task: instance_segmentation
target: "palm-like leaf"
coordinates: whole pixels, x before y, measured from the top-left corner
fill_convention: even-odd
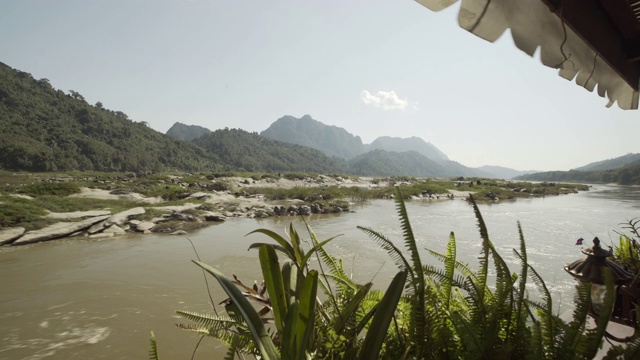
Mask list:
[[[281,358],[272,340],[268,334],[259,316],[248,301],[232,282],[228,279],[219,271],[201,262],[193,261],[196,264],[215,277],[227,294],[237,306],[248,327],[258,349],[263,358],[268,360]]]

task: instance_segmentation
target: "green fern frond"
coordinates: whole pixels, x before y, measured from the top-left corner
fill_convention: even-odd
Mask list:
[[[528,351],[526,345],[530,331],[527,327],[527,316],[525,300],[526,298],[526,285],[528,277],[528,261],[525,240],[520,222],[517,223],[520,245],[520,252],[521,256],[517,256],[521,264],[521,269],[517,279],[512,280],[514,281],[519,280],[517,292],[515,296],[515,311],[514,315],[515,323],[514,327],[513,354],[514,357],[524,358]]]
[[[556,333],[556,320],[552,312],[552,300],[551,295],[543,279],[531,265],[527,264],[528,268],[531,273],[531,276],[534,282],[543,292],[542,297],[544,303],[539,303],[528,301],[528,303],[533,305],[541,311],[543,315],[543,324],[542,328],[544,329],[543,338],[547,347],[549,352],[555,353],[556,341],[555,343]],[[523,261],[523,256],[518,252],[514,250],[515,254]]]
[[[586,284],[580,283],[576,287],[576,292],[574,296],[574,301],[575,307],[573,311],[573,318],[563,329],[562,333],[563,333],[559,348],[567,350],[574,354],[582,354],[586,351],[585,344],[586,339],[584,335],[591,300],[589,287]]]
[[[454,278],[455,265],[456,261],[456,245],[455,236],[453,232],[451,232],[447,246],[447,259],[445,262],[445,278],[442,282],[443,287],[444,291],[444,296],[446,300],[445,308],[448,309],[450,308],[450,304],[451,294]]]
[[[177,310],[176,313],[186,319],[196,323],[201,326],[208,328],[211,328],[215,330],[221,329],[228,328],[232,326],[242,325],[244,322],[239,319],[234,319],[230,317],[223,316],[219,316],[188,311]]]
[[[152,331],[151,330],[150,337],[150,344],[149,351],[148,355],[150,360],[159,360],[157,345],[157,343],[154,332]]]
[[[547,304],[534,300],[529,299],[525,299],[524,303],[530,307],[534,308],[540,312],[541,311],[546,312],[547,306]]]
[[[331,277],[336,281],[342,291],[350,291],[354,292],[357,291],[357,286],[349,277],[344,270],[343,265],[341,260],[333,256],[329,255],[323,247],[318,247],[317,252],[322,262],[329,267],[328,272],[324,271],[323,273],[323,277]],[[328,296],[333,296],[330,288],[330,284],[320,282],[320,285]],[[314,247],[320,243],[319,242],[309,227],[308,227]]]
[[[488,246],[496,269],[494,297],[490,301],[493,307],[493,311],[488,312],[486,322],[487,326],[486,330],[491,338],[488,342],[489,344],[502,343],[510,343],[512,334],[511,326],[514,307],[514,282],[516,277],[512,276],[508,267],[504,260],[496,250],[492,243],[488,240]],[[505,338],[498,338],[503,335]]]
[[[483,332],[479,329],[459,312],[451,312],[451,319],[464,349],[467,354],[475,358],[482,358],[483,350],[483,343],[484,341],[482,337]]]
[[[448,275],[445,270],[437,268],[431,265],[425,265],[423,269],[425,276],[429,277],[433,277],[437,282],[441,283],[448,279]],[[470,290],[469,286],[470,282],[463,276],[458,274],[454,274],[454,276],[450,279],[452,287],[457,287],[466,291]]]
[[[470,195],[469,200],[473,208],[482,241],[482,248],[480,260],[479,283],[477,283],[481,286],[486,286],[487,277],[488,273],[489,257],[489,237],[487,228],[480,211],[472,195]],[[485,294],[483,290],[480,294],[481,295]]]
[[[527,359],[534,360],[538,360],[548,358],[544,349],[544,344],[542,332],[541,323],[540,322],[536,322],[531,325],[532,334],[531,339],[529,346]]]
[[[468,264],[465,264],[459,261],[455,261],[455,268],[466,280],[463,282],[467,285],[460,287],[470,292],[472,285],[470,284],[477,284],[473,286],[477,289],[480,280],[474,272],[470,269]],[[447,259],[446,255],[439,253],[430,249],[426,249],[431,255],[435,257],[440,261],[444,263]],[[489,300],[493,295],[489,287],[484,287],[485,291],[484,297]]]
[[[235,337],[231,342],[228,347],[227,352],[223,360],[233,360],[235,359],[235,355],[238,350],[237,346],[239,341],[237,337]]]
[[[474,271],[470,269],[469,265],[456,260],[455,265],[455,269],[461,273],[462,275],[472,277],[476,280]],[[427,248],[425,250],[427,251],[438,260],[444,263],[446,261],[447,257],[446,255]]]
[[[382,249],[386,251],[391,258],[401,271],[405,270],[409,270],[409,273],[414,280],[415,274],[409,263],[399,248],[394,245],[393,242],[383,235],[369,228],[365,227],[358,226],[356,227],[364,232],[379,245]]]
[[[425,282],[422,264],[415,237],[412,230],[409,219],[408,214],[400,187],[395,187],[395,198],[396,210],[400,220],[405,246],[409,252],[412,263],[412,268],[415,274],[412,282],[414,291],[416,296],[411,303],[411,316],[410,320],[412,324],[411,328],[413,332],[412,336],[415,343],[417,356],[422,357],[425,350],[425,343],[428,331],[428,324],[426,321],[425,296]]]

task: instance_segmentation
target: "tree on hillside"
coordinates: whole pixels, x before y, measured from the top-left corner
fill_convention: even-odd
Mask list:
[[[79,93],[73,90],[69,90],[70,95],[75,99],[78,100],[85,101],[85,98]]]

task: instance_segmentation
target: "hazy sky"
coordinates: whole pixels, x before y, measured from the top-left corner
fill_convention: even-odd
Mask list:
[[[299,117],[308,114],[325,124],[339,126],[369,143],[379,136],[420,137],[432,143],[451,158],[467,166],[498,165],[523,170],[566,170],[593,162],[640,151],[640,112],[605,107],[607,100],[557,76],[557,72],[516,49],[508,32],[493,45],[459,28],[456,20],[459,4],[435,14],[412,0],[266,0],[93,0],[0,0],[0,62],[31,74],[36,78],[47,78],[55,88],[78,91],[91,103],[101,101],[107,109],[123,111],[136,121],[144,121],[163,133],[176,121],[199,125],[213,130],[228,127],[260,132],[284,114]]]

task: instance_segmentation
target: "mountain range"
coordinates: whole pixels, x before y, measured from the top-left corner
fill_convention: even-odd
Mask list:
[[[447,156],[433,145],[418,137],[402,138],[383,136],[376,139],[370,144],[364,144],[359,136],[353,135],[343,128],[327,125],[314,119],[308,114],[298,118],[288,115],[279,118],[266,129],[259,134],[275,140],[311,147],[319,150],[330,156],[336,156],[348,160],[375,149],[397,152],[415,151],[434,161],[445,161],[449,160]]]
[[[234,129],[209,130],[204,127],[177,123],[165,134],[156,131],[143,122],[132,121],[125,113],[108,109],[100,102],[90,105],[79,92],[72,90],[66,92],[54,88],[47,79],[35,79],[29,74],[0,63],[0,170],[23,171],[218,171],[307,172],[380,176],[448,177],[470,176],[508,178],[521,173],[516,170],[497,167],[470,168],[451,160],[432,144],[416,137],[404,138],[381,137],[368,144],[363,144],[361,138],[339,127],[326,125],[307,115],[300,118],[285,116],[277,120],[260,134]],[[633,183],[640,177],[640,161],[637,154],[629,154],[624,157],[587,165],[569,173],[590,174],[595,172],[578,170],[598,169],[602,181]],[[550,174],[542,173],[531,179],[552,178]]]
[[[327,125],[314,119],[308,114],[298,118],[288,115],[278,119],[258,135],[264,138],[279,142],[315,149],[343,164],[342,167],[348,172],[355,175],[385,176],[448,177],[455,176],[498,177],[491,172],[467,167],[451,160],[441,151],[431,144],[418,137],[402,138],[383,136],[376,139],[370,144],[364,144],[359,136],[352,134],[340,127]],[[200,145],[211,131],[200,126],[188,125],[177,122],[167,131],[167,135],[180,139],[188,140]],[[521,174],[516,170],[511,171],[515,174]]]
[[[539,172],[518,176],[514,178],[518,180],[535,181],[558,181],[571,182],[594,183],[616,183],[622,185],[640,185],[640,154],[634,153],[611,159],[599,161],[568,171],[561,171]]]

